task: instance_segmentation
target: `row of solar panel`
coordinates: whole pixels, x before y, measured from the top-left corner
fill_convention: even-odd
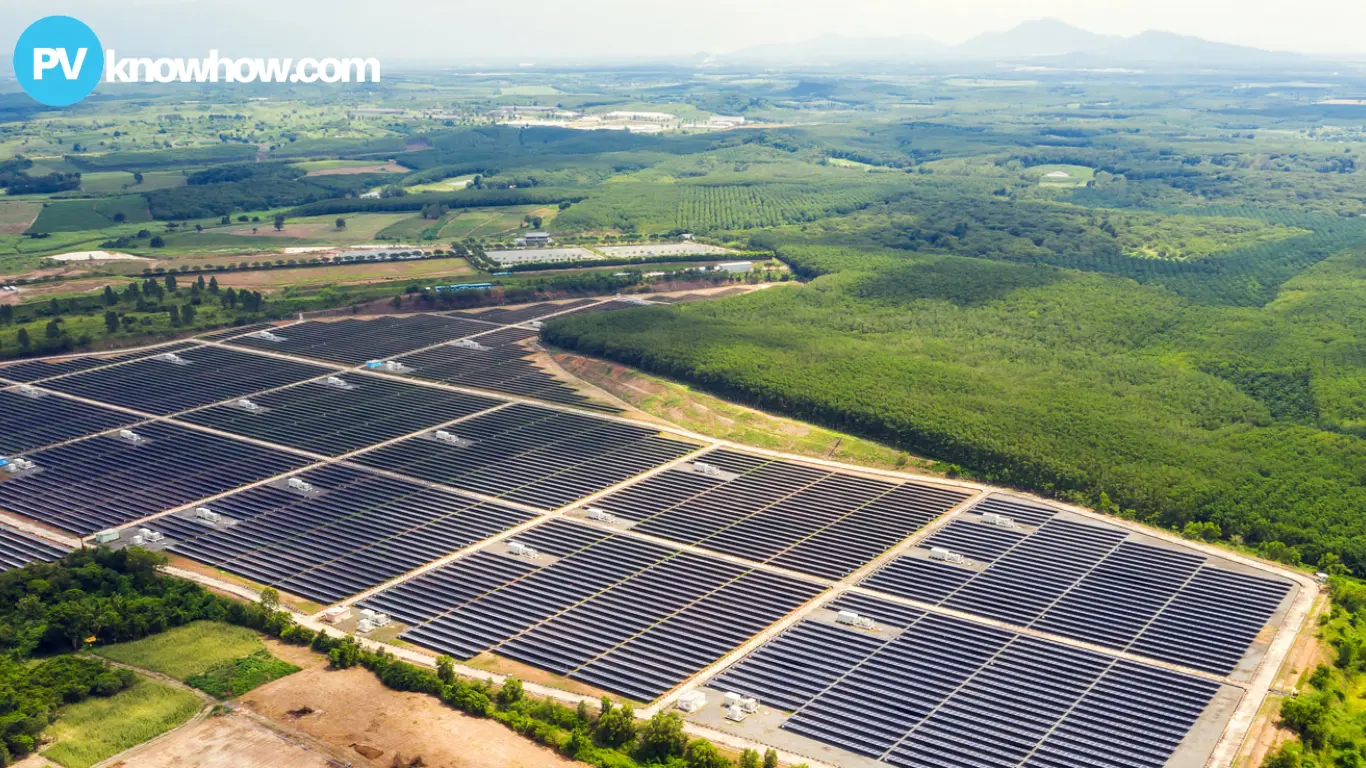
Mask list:
[[[533,518],[529,513],[438,489],[345,466],[329,465],[298,475],[314,489],[305,493],[282,484],[259,486],[215,501],[209,510],[225,518],[211,525],[195,517],[164,516],[148,525],[171,538],[171,551],[271,586],[329,604],[365,590]]]
[[[57,376],[61,376],[168,353],[192,348],[200,345],[192,341],[165,344],[118,354],[102,355],[88,355],[17,362],[0,367],[0,380],[21,383],[31,383]]]
[[[64,556],[67,550],[54,544],[9,528],[0,528],[0,571],[6,571],[26,565],[33,562],[52,562]]]
[[[452,443],[423,438],[411,438],[356,456],[357,463],[551,510],[597,492],[696,450],[697,445],[661,436],[653,429],[523,404],[516,404],[452,425],[448,430],[463,442]]]
[[[179,420],[324,455],[338,456],[502,405],[505,401],[443,389],[414,385],[375,376],[351,373],[280,389],[233,403],[180,414]]]
[[[1020,766],[1163,766],[1220,689],[1216,683],[966,621],[845,594],[829,607],[854,608],[901,632],[888,637],[811,620],[801,622],[770,641],[710,682],[716,688],[759,697],[766,703],[795,713],[781,726],[787,730],[898,766],[1005,768]]]
[[[595,503],[621,518],[635,522],[634,530],[761,562],[836,579],[854,571],[968,497],[967,491],[912,483],[898,483],[808,467],[787,462],[758,459],[728,451],[714,451],[698,460],[730,474],[720,476],[707,474],[695,467],[671,470],[643,480]]]
[[[479,336],[476,341],[479,346],[451,344],[439,346],[399,358],[406,374],[429,380],[482,389],[607,412],[620,412],[620,408],[596,402],[556,378],[533,360],[533,353],[521,344],[537,335],[537,331],[515,327],[510,327]]]
[[[1223,674],[1232,672],[1289,590],[1289,583],[1222,570],[1197,553],[1126,541],[1127,532],[1058,518],[1050,519],[1031,532],[1000,528],[971,518],[957,519],[922,544],[947,548],[989,565],[981,572],[915,555],[897,558],[864,581],[865,586],[904,597],[961,610]]]
[[[151,422],[137,426],[137,442],[117,435],[100,435],[26,454],[37,468],[12,475],[0,485],[0,508],[82,535],[128,522],[304,467],[310,461],[297,455],[161,422]]]
[[[369,598],[363,605],[388,612],[415,627],[402,634],[404,639],[462,659],[488,650],[638,700],[649,701],[669,690],[821,591],[819,586],[705,556],[682,552],[623,534],[612,534],[557,519],[518,536],[517,540],[557,559],[537,561],[479,552]]]
[[[364,320],[350,319],[332,322],[310,321],[271,331],[272,337],[250,335],[234,338],[228,343],[260,350],[297,355],[341,364],[356,365],[372,360],[388,359],[403,353],[497,329],[496,325],[467,318],[424,314],[399,317],[385,317]]]

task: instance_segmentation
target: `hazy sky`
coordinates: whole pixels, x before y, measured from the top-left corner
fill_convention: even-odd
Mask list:
[[[391,60],[447,60],[514,57],[530,61],[572,57],[611,58],[725,52],[760,43],[795,41],[824,34],[859,36],[923,34],[954,44],[983,31],[1005,29],[1025,20],[1053,17],[1100,33],[1128,35],[1155,28],[1223,42],[1313,53],[1366,53],[1366,0],[1157,0],[575,0],[107,0],[0,0],[0,50],[11,51],[19,33],[32,21],[45,15],[70,14],[90,24],[106,46],[137,55],[195,55],[215,46],[226,55],[335,56],[376,56]]]

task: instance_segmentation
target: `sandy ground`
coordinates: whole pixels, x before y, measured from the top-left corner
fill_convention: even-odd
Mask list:
[[[1328,655],[1317,634],[1317,616],[1329,607],[1328,601],[1321,597],[1305,623],[1305,627],[1290,650],[1273,685],[1275,689],[1287,691],[1293,688],[1320,663],[1328,661]],[[1261,765],[1266,756],[1285,742],[1293,738],[1293,733],[1278,724],[1281,697],[1273,693],[1262,706],[1244,740],[1242,753],[1235,759],[1234,765],[1240,768],[1256,768]]]
[[[107,285],[113,285],[120,289],[127,283],[122,280],[113,280],[106,278],[91,278],[85,279],[21,286],[19,293],[10,292],[0,293],[0,303],[7,303],[18,304],[26,302],[52,294],[63,294],[86,293],[100,291]]]
[[[351,759],[358,765],[390,766],[396,754],[409,761],[420,756],[428,768],[546,768],[577,765],[512,733],[494,721],[466,717],[429,696],[388,690],[367,670],[356,668],[342,671],[328,670],[316,661],[314,666],[253,691],[239,701],[250,710],[335,747],[352,750]],[[299,717],[288,714],[306,707],[315,710]],[[271,647],[283,657],[288,649],[298,653],[307,651]]]
[[[337,763],[280,733],[276,732],[241,715],[226,715],[205,718],[174,732],[167,737],[111,764],[109,768],[332,768]]]

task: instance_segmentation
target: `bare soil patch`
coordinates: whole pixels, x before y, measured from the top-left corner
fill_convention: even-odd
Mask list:
[[[270,768],[335,768],[339,763],[243,716],[229,715],[205,718],[172,733],[163,739],[138,749],[123,760],[114,763],[111,768]]]
[[[316,170],[307,173],[306,176],[351,175],[370,173],[406,173],[409,169],[396,163],[388,162],[381,164]]]
[[[257,689],[241,699],[241,704],[274,721],[285,724],[327,744],[350,751],[358,763],[367,759],[378,765],[388,766],[396,754],[407,761],[420,757],[429,768],[550,768],[575,764],[512,733],[496,722],[468,717],[423,694],[395,692],[384,687],[370,672],[357,668],[337,671],[315,666]],[[380,751],[377,758],[363,758],[352,744]],[[312,707],[313,713],[291,718],[289,712]]]
[[[288,269],[262,270],[216,274],[219,284],[228,287],[257,289],[326,283],[360,284],[395,280],[464,275],[473,272],[463,259],[449,258],[407,261],[382,262]]]

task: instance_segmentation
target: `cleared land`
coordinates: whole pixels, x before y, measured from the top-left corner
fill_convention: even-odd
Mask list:
[[[368,263],[322,267],[311,267],[216,274],[220,286],[228,287],[262,289],[333,283],[365,283],[420,278],[426,278],[470,274],[472,270],[463,259],[447,258],[410,261]]]
[[[578,765],[512,734],[498,722],[465,716],[427,695],[395,692],[384,687],[373,674],[363,669],[327,670],[319,662],[313,667],[255,690],[241,699],[242,705],[277,722],[287,723],[308,735],[332,745],[350,749],[362,746],[375,765],[389,765],[396,755],[408,760],[421,757],[428,766],[459,766],[463,768],[541,768]],[[313,712],[297,718],[290,715],[307,707]]]
[[[158,742],[138,751],[116,765],[120,768],[296,768],[333,768],[334,764],[326,757],[286,738],[276,732],[241,715],[225,715],[206,718],[181,729]]]
[[[0,202],[0,234],[19,234],[27,230],[37,217],[42,209],[41,203],[30,201],[20,201],[10,202]]]

